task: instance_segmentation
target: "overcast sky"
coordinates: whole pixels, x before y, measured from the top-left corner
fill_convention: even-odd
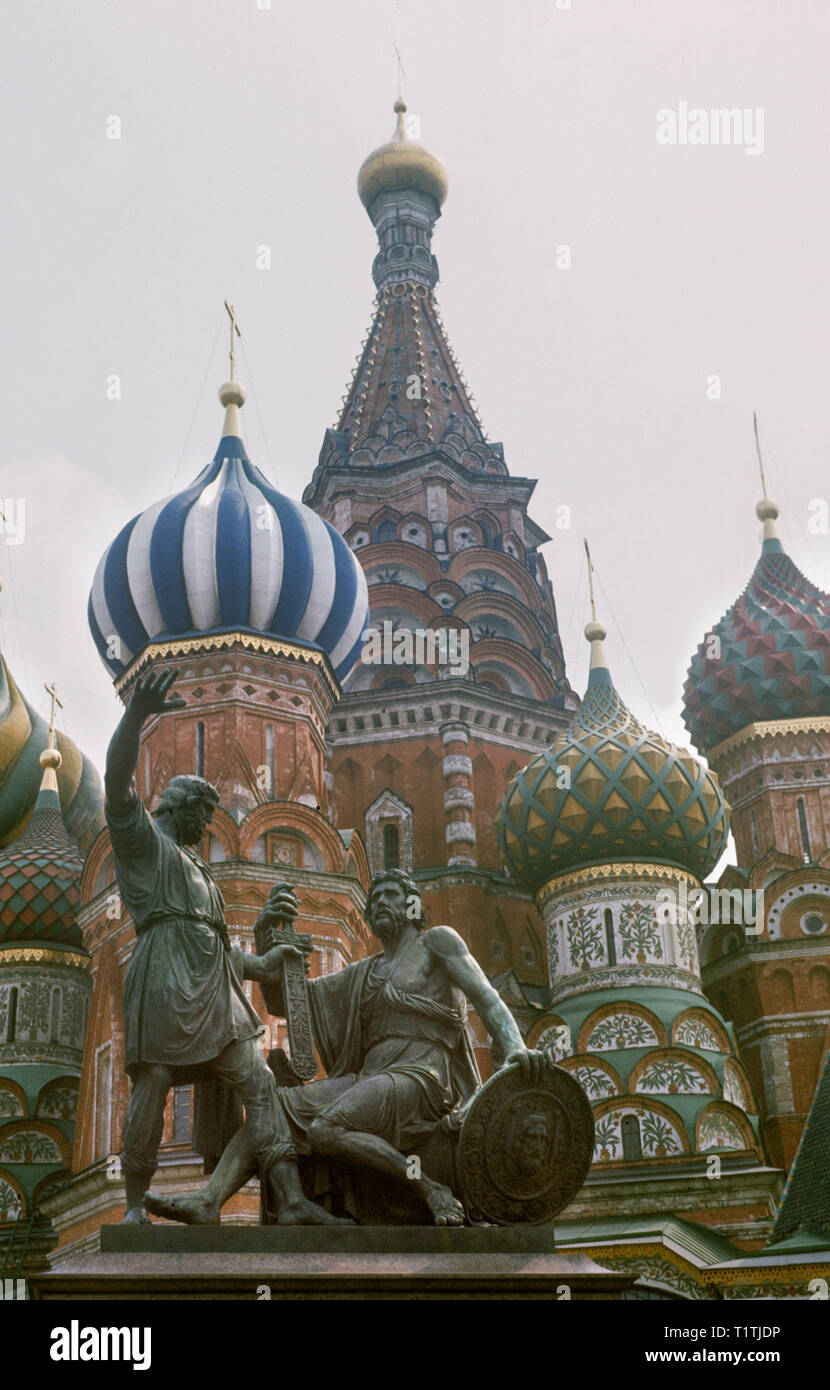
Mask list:
[[[188,482],[215,452],[223,416],[215,393],[227,375],[225,297],[234,301],[244,336],[238,370],[250,393],[242,418],[250,456],[290,496],[302,494],[369,323],[375,234],[354,190],[361,159],[393,131],[397,43],[404,64],[404,94],[450,173],[450,193],[434,237],[442,315],[491,439],[503,441],[510,472],[539,478],[531,513],[555,538],[547,548],[571,683],[582,692],[587,673],[585,535],[591,538],[615,682],[637,716],[684,744],[680,691],[692,649],[744,587],[759,552],[758,481],[750,415],[758,408],[770,491],[781,504],[784,547],[815,582],[830,589],[829,537],[807,530],[810,500],[830,495],[830,347],[827,329],[830,250],[830,0],[571,0],[570,10],[532,0],[336,1],[220,0],[21,0],[5,7],[2,44],[3,260],[5,294],[0,499],[26,499],[25,542],[0,541],[0,645],[24,693],[45,713],[44,681],[56,679],[65,707],[61,724],[100,767],[120,708],[86,627],[86,599],[98,557],[131,515]],[[763,148],[657,143],[658,111],[688,108],[749,110],[754,147],[763,115]],[[271,270],[256,268],[257,247],[271,246]],[[107,400],[108,375],[121,377],[121,400]],[[561,506],[571,508],[571,530],[554,530]],[[556,268],[559,246],[570,247],[571,269]],[[720,377],[721,399],[706,398],[711,377]]]

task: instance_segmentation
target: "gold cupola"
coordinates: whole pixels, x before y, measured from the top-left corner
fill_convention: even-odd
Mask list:
[[[406,103],[400,98],[393,104],[397,119],[396,129],[391,139],[368,155],[359,170],[357,184],[359,195],[368,212],[378,194],[406,190],[415,190],[432,196],[440,209],[446,198],[448,189],[448,175],[443,163],[418,140],[410,138],[406,129],[405,115],[407,110]]]

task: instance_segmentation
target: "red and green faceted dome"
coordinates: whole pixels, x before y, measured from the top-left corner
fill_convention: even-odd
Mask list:
[[[57,792],[42,789],[28,825],[22,836],[0,852],[0,946],[37,942],[84,950],[82,934],[74,918],[80,902],[79,885],[83,862],[78,846],[68,837],[63,821]]]
[[[728,834],[727,809],[717,781],[692,755],[645,728],[627,708],[614,687],[607,667],[592,668],[583,703],[568,727],[550,747],[535,757],[508,787],[499,812],[498,831],[505,864],[514,880],[533,892],[560,872],[595,864],[619,861],[662,862],[688,869],[701,880],[711,871],[725,848]]]
[[[703,640],[692,659],[684,687],[683,719],[696,750],[705,752],[754,722],[830,715],[830,596],[811,583],[783,550],[778,537],[765,539],[760,557],[744,593]]]

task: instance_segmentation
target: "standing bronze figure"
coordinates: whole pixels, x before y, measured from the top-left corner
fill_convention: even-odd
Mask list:
[[[232,1088],[244,1105],[251,1156],[271,1187],[280,1222],[329,1224],[335,1219],[304,1196],[297,1172],[294,1143],[287,1121],[277,1102],[276,1087],[258,1041],[265,1028],[245,997],[241,982],[244,977],[266,982],[279,974],[284,955],[297,949],[282,943],[258,959],[230,946],[224,920],[222,896],[207,866],[191,847],[200,842],[219,798],[215,788],[202,777],[174,776],[152,817],[138,797],[134,779],[142,726],[147,716],[182,708],[185,701],[167,697],[178,671],[138,678],[128,707],[111,741],[105,769],[106,810],[119,892],[134,923],[137,939],[125,978],[126,1069],[133,1083],[124,1126],[122,1166],[125,1179],[128,1224],[148,1221],[145,1197],[157,1163],[166,1099],[171,1086],[188,1083],[211,1072]]]

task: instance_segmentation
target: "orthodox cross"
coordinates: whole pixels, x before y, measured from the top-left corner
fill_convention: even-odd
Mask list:
[[[763,462],[760,443],[757,417],[757,413],[753,410],[753,421],[756,449],[760,471],[762,486],[762,495],[765,499],[768,496],[766,486]]]
[[[589,590],[592,621],[596,623],[596,610],[594,588],[594,574],[590,551],[588,542],[586,537],[584,544],[587,559],[588,569]]]
[[[229,316],[230,322],[230,345],[229,349],[230,367],[230,381],[235,380],[235,336],[241,338],[241,332],[236,322],[235,315],[235,308],[225,300],[224,305]]]
[[[55,745],[55,712],[56,706],[63,710],[63,703],[57,698],[56,687],[54,679],[51,686],[44,683],[44,688],[51,699],[51,706],[49,730],[49,746],[51,750]]]
[[[401,55],[397,43],[393,43],[393,47],[396,55],[397,63],[397,74],[398,100],[402,100],[402,93],[404,70]]]

